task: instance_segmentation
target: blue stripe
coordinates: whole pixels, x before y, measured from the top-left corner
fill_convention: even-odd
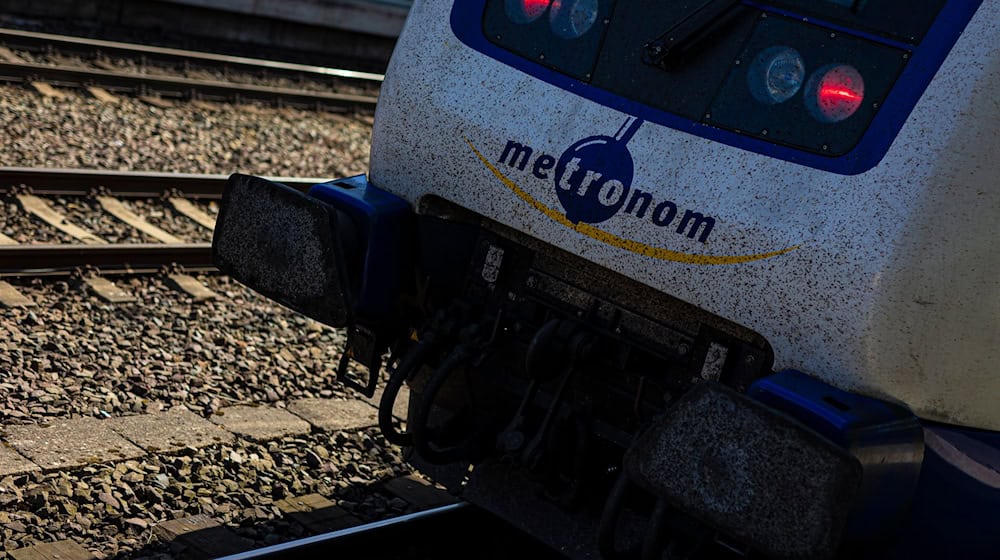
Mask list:
[[[983,0],[950,0],[943,8],[921,44],[914,49],[912,57],[859,143],[850,152],[838,157],[825,156],[769,142],[711,126],[633,101],[569,77],[506,50],[490,42],[483,33],[481,24],[487,0],[455,0],[450,20],[453,32],[464,44],[475,50],[557,87],[618,111],[677,130],[752,152],[822,170],[845,175],[854,175],[870,170],[881,161],[915,106],[966,26]],[[886,45],[886,39],[879,37],[878,41]]]
[[[872,33],[838,24],[822,19],[804,16],[795,12],[781,8],[760,3],[753,0],[742,0],[743,4],[770,14],[773,14],[811,23],[829,29],[901,50],[912,51],[913,44],[896,40]]]

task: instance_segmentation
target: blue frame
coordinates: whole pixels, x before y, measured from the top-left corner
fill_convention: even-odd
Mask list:
[[[398,301],[409,251],[404,245],[406,238],[406,231],[412,212],[409,202],[395,195],[382,190],[369,183],[365,174],[313,185],[308,192],[309,196],[348,214],[355,221],[360,233],[363,254],[359,282],[359,291],[354,302],[354,312],[364,320],[382,320],[392,315]]]
[[[769,142],[715,127],[639,103],[577,80],[536,63],[490,42],[484,35],[482,22],[487,0],[455,0],[451,15],[452,31],[464,44],[481,53],[562,89],[621,112],[674,129],[752,152],[822,170],[845,175],[856,175],[870,170],[882,160],[918,101],[970,20],[981,5],[982,0],[948,0],[920,45],[912,48],[911,59],[892,88],[882,109],[878,111],[869,127],[856,146],[844,155],[831,157]],[[896,47],[901,46],[898,42],[860,32],[848,30],[853,34]],[[781,15],[787,13],[744,0],[746,4]],[[811,20],[834,29],[845,29],[841,26]]]

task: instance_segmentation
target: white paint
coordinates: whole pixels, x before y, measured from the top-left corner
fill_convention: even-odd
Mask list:
[[[615,235],[684,252],[732,255],[762,253],[801,243],[801,249],[772,259],[734,266],[695,266],[655,260],[605,245],[558,225],[520,201],[483,167],[469,147],[466,138],[494,162],[511,138],[549,154],[560,154],[580,138],[617,131],[627,116],[544,83],[469,49],[453,36],[449,24],[451,2],[416,1],[381,93],[371,157],[372,182],[414,201],[427,193],[441,196],[759,332],[774,346],[777,368],[799,368],[843,389],[904,402],[925,418],[1000,430],[1000,247],[996,225],[1000,210],[1000,51],[987,46],[1000,44],[1000,0],[986,0],[924,95],[881,164],[865,174],[847,177],[792,164],[647,123],[628,144],[636,162],[634,187],[718,218],[710,242],[704,244],[621,212],[600,226]],[[560,208],[553,184],[532,176],[531,169],[509,169],[510,177],[549,207]]]

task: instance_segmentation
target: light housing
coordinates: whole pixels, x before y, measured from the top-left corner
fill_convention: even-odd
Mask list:
[[[805,102],[807,110],[818,121],[822,123],[834,123],[842,121],[854,115],[863,103],[865,95],[864,80],[860,72],[851,65],[843,64],[831,64],[823,67],[813,73],[805,89]]]
[[[561,38],[570,40],[579,38],[591,30],[597,19],[600,7],[598,0],[552,0],[549,18],[551,29],[555,35]]]
[[[505,0],[505,13],[514,23],[523,24],[533,22],[542,16],[550,6],[551,0]]]
[[[793,48],[785,46],[773,46],[764,50],[755,58],[748,71],[748,84],[751,95],[760,102],[769,105],[782,103],[793,97],[801,88],[805,78],[805,63],[800,53]]]

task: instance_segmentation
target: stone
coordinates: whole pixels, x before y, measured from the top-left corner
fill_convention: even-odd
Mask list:
[[[200,448],[216,444],[231,443],[235,436],[221,427],[181,407],[169,411],[142,415],[117,417],[107,421],[112,430],[149,452],[176,452],[188,447]]]
[[[4,476],[18,474],[40,470],[39,466],[7,446],[0,445],[0,476]]]
[[[145,452],[114,432],[106,422],[91,418],[81,418],[65,421],[57,422],[50,425],[40,424],[17,426],[8,426],[6,440],[17,450],[45,470],[83,466],[90,463],[105,462],[141,457]]]
[[[212,416],[211,421],[222,426],[229,431],[254,440],[266,440],[295,435],[307,434],[311,428],[309,423],[285,410],[267,406],[249,406],[241,405],[223,408],[220,414]]]
[[[377,409],[366,402],[359,400],[339,400],[311,398],[292,401],[288,403],[288,410],[304,419],[317,428],[324,431],[337,431],[358,429],[377,425]]]

